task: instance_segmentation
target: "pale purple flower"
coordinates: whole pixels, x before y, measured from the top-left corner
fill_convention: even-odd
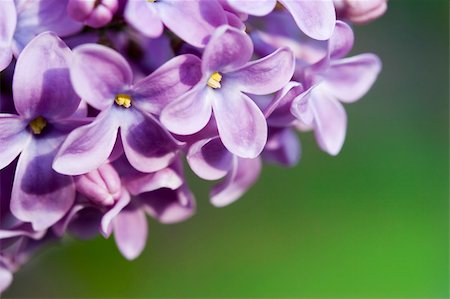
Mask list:
[[[67,0],[2,0],[0,3],[0,71],[6,68],[11,61],[13,55],[17,58],[24,47],[31,39],[40,33],[47,31],[54,31],[58,36],[63,37],[76,33],[81,30],[82,24],[71,19],[66,13]]]
[[[112,19],[114,15],[117,10],[119,5],[118,0],[68,0],[67,7],[67,14],[75,20],[83,23],[89,26],[94,28],[98,28],[107,25]]]
[[[143,172],[152,172],[167,167],[175,157],[180,144],[159,122],[156,117],[167,102],[183,94],[200,80],[200,60],[192,55],[181,55],[169,61],[153,73],[133,84],[133,76],[130,66],[120,54],[104,46],[92,44],[87,44],[74,49],[70,72],[73,85],[78,95],[101,112],[92,123],[74,130],[68,137],[62,146],[53,165],[54,169],[61,173],[75,175],[90,172],[106,162],[117,140],[121,140],[126,157],[133,167]],[[120,127],[120,139],[117,138]]]
[[[259,176],[262,167],[260,158],[249,159],[238,157],[227,150],[217,135],[214,137],[200,140],[191,145],[187,154],[187,160],[189,165],[196,175],[205,180],[213,180],[224,179],[214,186],[210,193],[210,202],[217,207],[222,207],[231,204],[237,200],[255,183]]]
[[[303,31],[307,35],[312,38],[319,40],[326,40],[330,38],[334,28],[336,20],[334,5],[332,0],[280,0],[280,3],[287,9],[294,19],[299,29]],[[277,0],[228,0],[228,3],[236,10],[255,16],[264,16],[273,11],[277,3]]]
[[[87,122],[79,118],[77,109],[80,105],[80,100],[72,89],[69,76],[68,63],[71,57],[71,51],[57,36],[51,33],[43,33],[31,41],[25,48],[17,61],[13,81],[13,93],[15,108],[19,115],[7,114],[0,114],[0,170],[8,165],[20,154],[16,170],[12,191],[10,208],[13,215],[23,222],[30,222],[35,230],[44,230],[60,219],[70,208],[75,198],[75,187],[71,177],[57,173],[51,168],[53,160],[60,145],[70,131],[77,126]]]
[[[323,150],[332,155],[336,155],[340,152],[345,138],[347,122],[347,116],[341,103],[352,103],[364,96],[374,83],[381,69],[381,62],[375,54],[361,54],[353,57],[343,58],[351,49],[353,45],[353,33],[350,27],[342,22],[338,21],[334,32],[328,46],[328,55],[322,60],[306,69],[303,76],[303,82],[307,91],[293,101],[291,111],[302,123],[313,128],[319,145]]]
[[[216,28],[227,23],[227,19],[223,9],[217,0],[191,0],[187,1],[171,0],[132,0],[127,3],[124,14],[125,18],[129,24],[146,36],[155,38],[160,36],[163,31],[164,25],[181,38],[187,42],[197,47],[204,47],[210,36]]]
[[[356,24],[364,24],[372,21],[380,17],[384,14],[387,9],[387,0],[334,0],[334,3],[338,17],[347,20]]]
[[[165,107],[161,115],[161,121],[172,133],[183,135],[189,135],[197,132],[206,126],[213,112],[216,121],[220,138],[227,149],[234,154],[243,158],[255,158],[260,154],[267,140],[267,125],[264,115],[258,107],[245,93],[256,94],[269,94],[280,89],[291,79],[295,66],[293,54],[289,49],[282,48],[261,59],[249,62],[253,52],[253,45],[248,35],[238,29],[227,26],[223,26],[215,32],[205,49],[202,59],[202,77],[198,84],[185,94]]]

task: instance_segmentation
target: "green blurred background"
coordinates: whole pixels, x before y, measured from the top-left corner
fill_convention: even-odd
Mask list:
[[[168,226],[151,221],[148,245],[140,258],[130,263],[119,254],[113,241],[100,238],[87,242],[68,239],[40,254],[17,273],[12,287],[4,294],[4,298],[95,298],[118,297],[124,298],[149,297],[169,298],[228,297],[353,298],[448,298],[449,244],[449,168],[448,25],[449,2],[445,1],[390,1],[387,15],[372,24],[355,28],[356,46],[353,53],[374,52],[380,56],[384,66],[378,81],[369,94],[360,102],[346,106],[349,116],[349,126],[346,144],[338,157],[327,156],[318,149],[312,134],[302,134],[303,156],[301,163],[294,170],[271,166],[265,167],[261,179],[239,202],[219,210],[207,204],[207,186],[196,179],[190,179],[199,203],[197,215],[186,222]]]

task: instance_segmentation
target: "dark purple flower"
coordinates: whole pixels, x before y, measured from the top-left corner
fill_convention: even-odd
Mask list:
[[[75,197],[75,188],[71,177],[57,173],[52,168],[52,163],[58,149],[69,132],[75,127],[86,122],[78,118],[77,109],[80,104],[80,100],[71,87],[68,66],[68,62],[71,58],[71,51],[57,36],[51,33],[43,33],[34,39],[26,46],[17,62],[13,80],[13,93],[15,108],[19,115],[5,114],[0,114],[0,169],[4,168],[20,154],[16,169],[11,198],[11,211],[15,217],[24,222],[31,222],[34,230],[44,230],[60,219],[70,209]]]
[[[161,121],[170,131],[176,134],[185,135],[196,133],[206,126],[213,112],[221,139],[226,148],[234,154],[243,158],[255,158],[260,154],[267,140],[267,125],[263,114],[257,106],[245,93],[256,94],[269,94],[280,89],[291,79],[295,66],[293,54],[289,49],[281,48],[270,55],[261,59],[249,62],[253,52],[253,46],[251,40],[243,31],[224,25],[215,32],[205,49],[202,59],[202,78],[197,85],[188,92],[166,106],[161,115]]]
[[[172,162],[180,145],[160,123],[156,117],[168,102],[184,93],[200,80],[200,60],[192,55],[181,55],[169,61],[149,76],[133,84],[133,74],[127,61],[118,53],[104,46],[92,44],[87,44],[82,46],[75,48],[70,71],[73,84],[77,94],[101,112],[92,123],[77,129],[70,134],[59,152],[53,166],[60,173],[75,175],[83,174],[93,170],[105,163],[111,153],[116,142],[119,129],[125,155],[133,167],[143,172],[153,172],[166,167]]]

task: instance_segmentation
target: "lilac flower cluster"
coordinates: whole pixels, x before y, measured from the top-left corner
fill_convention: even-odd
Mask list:
[[[196,203],[182,173],[184,157],[192,171],[204,180],[219,180],[210,193],[210,203],[220,208],[239,199],[257,179],[264,161],[285,166],[295,166],[300,158],[300,143],[296,132],[312,130],[321,149],[332,155],[338,154],[344,141],[348,119],[342,104],[357,101],[370,89],[382,67],[374,53],[346,57],[353,45],[353,31],[344,21],[360,23],[371,21],[384,13],[387,1],[304,0],[63,0],[0,0],[0,65],[2,86],[0,112],[0,293],[12,282],[12,275],[36,250],[68,233],[81,238],[89,238],[100,234],[106,238],[113,234],[120,251],[126,259],[135,259],[144,248],[147,236],[147,214],[165,224],[179,222],[194,214]]]

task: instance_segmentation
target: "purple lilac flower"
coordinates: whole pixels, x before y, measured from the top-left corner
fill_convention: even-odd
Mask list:
[[[164,25],[181,38],[187,42],[197,47],[203,47],[216,28],[227,23],[227,19],[224,11],[217,0],[192,0],[188,1],[170,0],[132,0],[127,3],[124,14],[126,20],[132,26],[144,35],[155,38],[162,34]]]
[[[305,125],[313,127],[319,146],[330,155],[337,155],[341,149],[345,138],[347,122],[346,113],[341,103],[352,103],[361,98],[371,87],[375,81],[381,69],[381,62],[375,54],[362,54],[347,58],[343,58],[351,49],[353,45],[353,33],[350,27],[345,23],[338,21],[332,37],[328,43],[328,55],[320,61],[305,69],[303,82],[307,91],[293,101],[291,112]]]
[[[118,0],[68,0],[67,7],[67,12],[70,17],[79,22],[81,22],[89,26],[94,28],[98,28],[104,26],[110,22],[118,8]]]
[[[292,52],[285,48],[281,48],[270,55],[258,60],[249,62],[253,52],[253,46],[251,40],[243,31],[224,25],[215,32],[205,49],[202,59],[202,78],[191,90],[166,106],[163,110],[161,116],[162,123],[172,132],[176,134],[185,135],[196,133],[206,126],[213,112],[217,125],[220,137],[225,147],[234,154],[243,158],[256,158],[262,150],[267,140],[267,125],[263,114],[254,102],[244,93],[259,94],[269,94],[282,88],[291,78],[294,70],[294,58]]]
[[[181,55],[169,61],[153,73],[133,84],[133,75],[129,65],[120,54],[106,47],[93,44],[87,44],[82,46],[75,48],[70,70],[73,85],[78,95],[101,112],[92,123],[77,129],[70,134],[62,146],[53,165],[54,169],[61,173],[75,175],[86,173],[95,169],[106,162],[113,149],[120,127],[120,137],[126,157],[135,168],[143,172],[153,172],[168,166],[173,160],[180,145],[159,122],[155,115],[159,114],[161,110],[170,100],[183,94],[199,81],[200,60],[192,55]]]
[[[1,0],[0,5],[0,71],[6,68],[11,61],[13,55],[17,58],[19,54],[29,41],[38,34],[47,31],[52,31],[60,37],[64,37],[76,33],[81,30],[82,25],[68,17],[65,12],[67,3],[67,0]]]
[[[325,40],[329,39],[333,31],[336,20],[335,10],[332,0],[280,0],[280,3],[287,9],[294,19],[298,27],[307,35],[312,38],[319,40]],[[275,9],[277,2],[276,0],[228,0],[229,5],[233,7],[235,10],[256,16],[265,16]]]
[[[80,100],[72,89],[69,76],[68,63],[72,51],[53,33],[43,33],[34,39],[26,46],[17,62],[13,80],[13,94],[15,107],[19,115],[7,114],[0,114],[0,170],[8,165],[20,154],[16,169],[12,192],[10,209],[14,216],[25,222],[31,222],[34,230],[42,230],[47,228],[57,221],[70,209],[75,197],[75,187],[71,177],[56,173],[51,166],[55,155],[60,145],[68,133],[77,126],[85,122],[77,117],[76,111],[80,104]]]

